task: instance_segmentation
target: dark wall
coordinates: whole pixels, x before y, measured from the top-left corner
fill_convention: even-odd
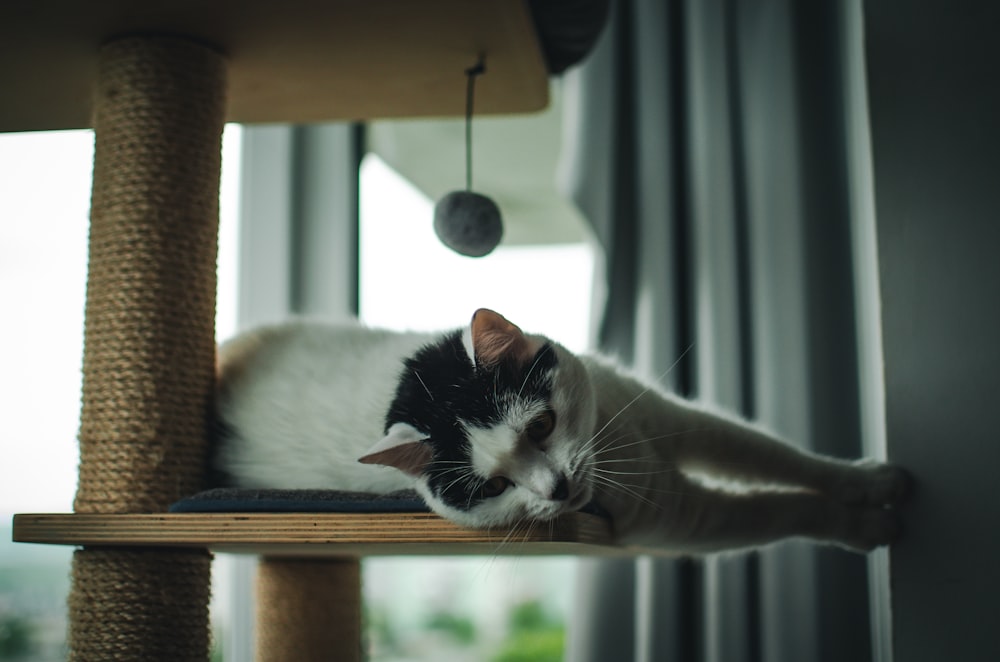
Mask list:
[[[872,0],[865,3],[867,59],[880,268],[888,450],[890,459],[911,469],[918,479],[918,490],[907,513],[907,536],[891,553],[894,659],[905,662],[1000,660],[1000,608],[996,599],[1000,591],[1000,495],[997,490],[1000,453],[997,414],[1000,407],[1000,104],[1000,4],[986,2]]]

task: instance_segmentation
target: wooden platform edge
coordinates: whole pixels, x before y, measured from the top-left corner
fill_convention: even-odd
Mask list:
[[[317,2],[313,0],[217,0],[210,2],[150,0],[146,2],[51,0],[44,2],[0,2],[0,87],[6,94],[0,109],[0,132],[92,127],[92,91],[98,66],[99,45],[121,34],[181,34],[216,47],[228,57],[228,121],[246,123],[355,121],[375,118],[461,117],[465,107],[465,70],[485,53],[488,73],[476,83],[476,116],[536,112],[549,104],[549,77],[534,20],[526,3],[497,0],[466,2],[461,0],[350,2]]]
[[[609,522],[597,516],[581,513],[565,515],[550,522],[536,522],[512,529],[466,529],[430,513],[242,513],[124,514],[59,513],[55,514],[16,514],[13,521],[13,542],[83,546],[138,546],[207,548],[217,552],[274,555],[365,556],[485,554],[492,555],[618,555],[630,552],[613,546]]]

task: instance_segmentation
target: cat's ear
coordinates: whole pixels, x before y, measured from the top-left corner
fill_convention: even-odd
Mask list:
[[[395,423],[390,428],[386,436],[377,443],[363,456],[358,461],[367,464],[376,464],[394,467],[412,476],[417,477],[423,474],[432,457],[431,447],[425,441],[428,437],[406,423]]]
[[[518,327],[499,314],[489,309],[478,309],[473,316],[471,324],[471,339],[476,362],[487,367],[495,365],[506,359],[512,360],[519,365],[532,360],[537,352],[541,348],[541,344],[528,338]]]

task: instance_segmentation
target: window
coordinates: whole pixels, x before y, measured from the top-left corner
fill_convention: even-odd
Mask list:
[[[391,328],[429,330],[452,328],[466,324],[477,307],[491,307],[529,331],[546,333],[574,351],[586,350],[593,260],[590,246],[582,244],[531,246],[502,246],[485,259],[465,258],[440,244],[431,227],[434,203],[371,153],[365,157],[361,170],[360,287],[360,316],[369,324]],[[411,659],[562,660],[564,626],[572,603],[576,560],[569,558],[519,558],[515,556],[476,557],[415,557],[366,559],[363,564],[364,597],[372,662]]]
[[[64,131],[0,135],[0,295],[6,314],[0,346],[0,399],[4,404],[0,421],[0,624],[0,658],[62,659],[66,627],[66,599],[72,548],[11,543],[10,517],[17,512],[70,512],[76,487],[78,456],[76,439],[79,425],[83,325],[93,141],[92,131]],[[235,261],[237,170],[226,166],[239,163],[240,127],[228,126],[224,135],[217,332],[221,337],[230,334],[235,325]]]
[[[587,350],[593,263],[591,247],[585,243],[501,246],[486,258],[466,258],[443,246],[432,231],[433,202],[373,154],[368,154],[361,166],[360,316],[371,325],[418,330],[441,330],[467,324],[476,308],[489,306],[529,332],[546,333],[573,351]]]
[[[10,543],[10,516],[18,512],[70,512],[76,484],[84,300],[93,137],[90,131],[0,135],[0,291],[9,316],[3,332],[0,394],[6,404],[0,426],[0,657],[25,651],[34,659],[63,659],[71,548]],[[586,349],[593,259],[587,244],[505,245],[484,261],[460,257],[440,245],[431,228],[432,203],[372,154],[363,163],[360,293],[362,318],[379,326],[437,329],[466,324],[476,307],[493,307],[528,330],[546,333],[576,351]],[[573,597],[574,560],[486,556],[471,558],[372,559],[365,564],[366,608],[375,661],[453,650],[466,657],[504,659],[505,646],[538,648],[558,655],[563,645],[563,625]],[[224,136],[221,208],[217,336],[230,337],[237,329],[237,200],[243,129],[229,125]],[[249,636],[244,604],[250,596],[253,558],[218,555],[213,573],[214,643],[235,660],[245,648],[230,643]]]

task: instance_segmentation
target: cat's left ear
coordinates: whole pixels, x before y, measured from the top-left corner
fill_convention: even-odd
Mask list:
[[[476,362],[484,366],[494,366],[506,358],[520,365],[531,361],[542,345],[528,338],[518,327],[496,312],[486,309],[479,309],[473,316],[471,324],[471,338]]]
[[[394,467],[416,478],[423,474],[432,457],[431,447],[425,441],[428,437],[406,423],[395,423],[390,428],[386,436],[377,443],[363,456],[358,461],[367,464],[375,464]]]

